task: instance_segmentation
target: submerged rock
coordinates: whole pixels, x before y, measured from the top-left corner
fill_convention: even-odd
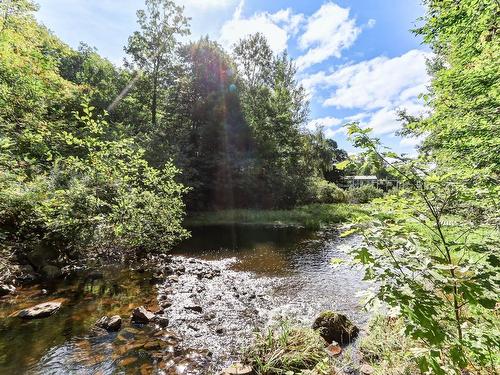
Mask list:
[[[120,316],[116,315],[115,316],[109,317],[105,316],[101,318],[97,321],[95,325],[98,327],[105,329],[108,331],[117,331],[121,328],[122,320]]]
[[[131,318],[133,322],[142,324],[146,324],[150,322],[155,316],[152,312],[148,311],[144,306],[140,306],[140,307],[135,308],[132,313],[132,317]]]
[[[183,351],[177,356],[166,358],[159,365],[160,369],[165,370],[167,374],[184,375],[203,375],[209,373],[207,371],[210,361],[211,354],[204,350],[197,350],[190,349]]]
[[[57,302],[53,301],[55,302],[50,302],[42,303],[26,309],[20,311],[17,316],[24,319],[35,319],[48,317],[58,311],[61,305],[61,302]]]
[[[203,308],[200,305],[196,304],[189,304],[183,307],[187,310],[190,310],[198,313],[202,313],[203,312]]]
[[[14,293],[16,289],[13,285],[4,284],[0,284],[0,297],[6,295]]]
[[[354,325],[345,315],[329,311],[324,311],[315,320],[312,328],[319,331],[322,337],[329,343],[336,342],[342,345],[350,344],[357,336],[359,332],[359,328]]]
[[[168,318],[164,316],[161,315],[157,315],[153,317],[151,321],[156,324],[162,328],[164,328],[168,326],[169,322]]]
[[[61,269],[55,266],[51,265],[46,265],[42,267],[41,271],[44,277],[46,277],[48,279],[54,279],[58,278],[62,276],[62,272]]]

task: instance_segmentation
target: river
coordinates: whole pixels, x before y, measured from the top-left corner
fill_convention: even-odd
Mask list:
[[[262,329],[283,319],[290,320],[308,326],[319,312],[329,309],[344,313],[360,326],[366,325],[367,315],[361,307],[359,294],[368,287],[362,280],[362,269],[343,263],[334,267],[329,264],[332,258],[348,259],[347,250],[359,241],[355,238],[341,239],[335,229],[320,232],[291,227],[245,225],[233,226],[212,226],[191,227],[192,237],[174,249],[170,266],[175,274],[155,278],[151,270],[124,266],[106,267],[98,272],[80,271],[60,280],[24,287],[15,294],[0,300],[0,374],[60,374],[213,373],[236,358],[242,349],[250,343],[256,329]],[[148,325],[140,326],[132,324],[128,318],[133,308],[140,305],[161,313],[170,320],[166,331]],[[13,315],[22,308],[50,300],[63,301],[61,309],[54,315],[44,319],[23,321]],[[94,329],[93,325],[102,315],[121,315],[125,323],[118,333],[109,333]]]

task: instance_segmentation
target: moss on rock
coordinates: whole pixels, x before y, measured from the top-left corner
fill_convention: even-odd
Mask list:
[[[334,341],[342,345],[346,345],[352,342],[359,335],[359,328],[352,323],[345,315],[330,311],[324,311],[316,318],[313,324],[313,329],[317,330],[328,343],[332,343]]]

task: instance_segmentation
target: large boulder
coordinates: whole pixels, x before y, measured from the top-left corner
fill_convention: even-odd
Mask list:
[[[122,320],[120,316],[116,315],[111,317],[105,316],[101,318],[96,322],[96,326],[107,330],[108,331],[117,331],[121,328]]]
[[[318,330],[322,337],[329,343],[336,342],[342,345],[350,344],[357,336],[359,332],[359,328],[354,325],[345,315],[329,311],[323,311],[316,319],[313,324],[313,329]]]
[[[152,312],[148,311],[144,306],[140,306],[140,307],[135,308],[132,313],[132,318],[131,318],[133,322],[141,324],[146,324],[150,322],[155,316]]]
[[[17,315],[19,317],[25,319],[35,319],[48,317],[58,311],[61,305],[61,302],[52,301],[54,302],[45,302],[29,308],[21,310]]]

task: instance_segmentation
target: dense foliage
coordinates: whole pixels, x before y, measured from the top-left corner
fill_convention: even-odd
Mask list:
[[[402,113],[405,135],[426,137],[417,160],[408,161],[391,152],[384,152],[378,140],[370,137],[369,131],[353,124],[349,131],[355,145],[365,148],[365,156],[384,160],[390,171],[404,180],[407,188],[386,197],[376,209],[390,216],[385,220],[376,220],[362,229],[366,245],[354,251],[356,259],[367,266],[366,278],[379,284],[375,297],[389,305],[405,321],[405,334],[412,339],[413,346],[410,350],[422,373],[430,374],[497,373],[499,365],[498,348],[500,344],[499,337],[497,303],[500,283],[498,253],[500,242],[498,207],[500,160],[498,121],[500,70],[498,66],[499,40],[497,22],[500,10],[498,2],[472,1],[427,1],[428,10],[424,26],[416,30],[434,50],[436,57],[428,64],[433,76],[431,93],[425,97],[432,111],[428,118],[415,118]]]

